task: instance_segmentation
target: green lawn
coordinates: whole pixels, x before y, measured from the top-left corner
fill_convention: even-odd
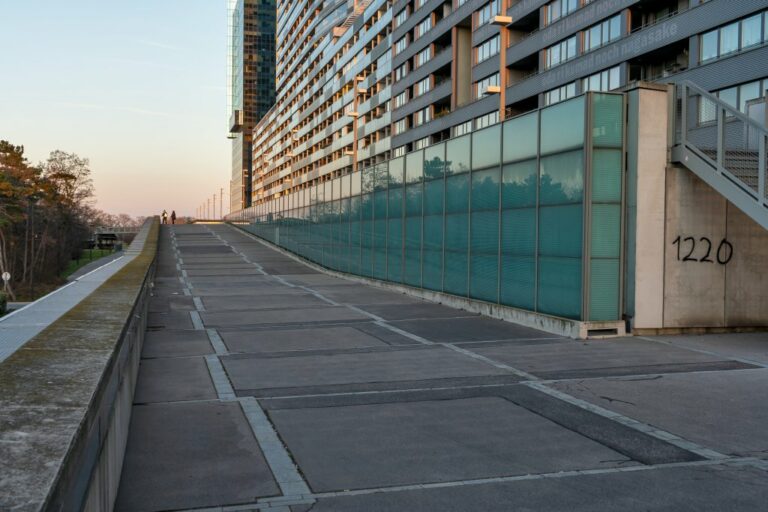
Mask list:
[[[61,274],[61,278],[65,279],[82,267],[102,257],[112,254],[113,250],[103,249],[97,249],[89,250],[85,249],[82,253],[80,260],[72,260],[67,267]]]

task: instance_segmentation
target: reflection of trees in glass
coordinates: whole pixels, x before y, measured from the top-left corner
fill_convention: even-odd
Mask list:
[[[511,175],[511,172],[505,171],[502,186],[502,196],[504,199],[505,206],[533,206],[536,202],[537,175],[533,172],[527,173],[524,177],[520,175]],[[534,171],[535,169],[535,161],[534,163]]]
[[[498,174],[492,176],[485,176],[480,182],[474,181],[472,187],[473,205],[472,210],[477,211],[481,209],[498,209],[498,196],[499,192],[498,183]],[[484,207],[479,206],[475,199],[483,198],[483,202],[487,204],[491,204],[490,208],[486,206]],[[491,197],[491,201],[487,200]]]
[[[442,177],[447,164],[450,165],[450,162],[444,160],[439,157],[434,157],[433,159],[424,161],[424,179],[432,179]]]

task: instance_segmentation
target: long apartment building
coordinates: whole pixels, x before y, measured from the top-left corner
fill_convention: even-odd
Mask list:
[[[249,196],[240,206],[264,204],[363,167],[499,122],[500,120],[564,100],[587,91],[610,91],[637,80],[670,82],[687,79],[743,108],[750,99],[764,96],[768,81],[768,6],[764,0],[343,0],[279,0],[277,4],[277,99],[271,110],[255,127],[253,138],[253,174]]]

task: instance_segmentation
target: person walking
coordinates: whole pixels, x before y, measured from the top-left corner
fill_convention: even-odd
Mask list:
[[[162,224],[167,224],[168,214],[166,210],[163,210],[161,217],[162,217]]]
[[[175,210],[173,210],[171,214],[172,225],[173,224],[175,225],[176,218],[177,218]]]

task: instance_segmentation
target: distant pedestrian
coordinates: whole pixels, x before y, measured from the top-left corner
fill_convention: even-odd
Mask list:
[[[167,224],[168,216],[168,214],[166,210],[163,210],[162,215],[162,224]]]
[[[177,218],[175,210],[173,210],[171,214],[172,225],[173,224],[175,224],[176,218]]]

